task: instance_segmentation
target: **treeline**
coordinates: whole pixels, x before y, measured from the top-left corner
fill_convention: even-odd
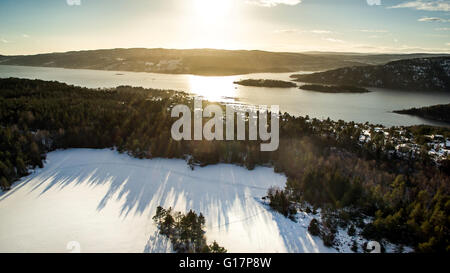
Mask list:
[[[31,132],[18,130],[17,126],[13,126],[9,127],[0,127],[0,188],[7,191],[10,187],[12,182],[28,174],[28,169],[43,166],[43,159],[45,159],[45,155],[40,151],[43,150],[39,147],[39,143]]]
[[[413,115],[428,119],[446,122],[450,122],[450,104],[447,104],[443,105],[437,105],[425,107],[418,108],[414,108],[403,110],[398,110],[394,111],[395,113]]]
[[[292,152],[286,151],[286,155],[292,163],[283,163],[289,168],[280,170],[288,172],[288,181],[283,195],[278,194],[273,199],[275,204],[279,204],[280,196],[284,196],[288,200],[280,203],[285,204],[289,202],[308,203],[325,209],[329,208],[338,212],[327,216],[328,237],[332,239],[337,230],[331,223],[339,221],[342,228],[347,228],[355,224],[360,224],[364,236],[369,239],[378,239],[385,238],[396,244],[414,246],[419,251],[449,251],[449,221],[450,201],[448,193],[450,181],[448,175],[431,166],[419,165],[421,161],[405,162],[394,160],[390,163],[384,159],[370,160],[359,157],[353,153],[331,153],[327,156],[316,157],[317,153],[303,154],[304,159],[293,157]],[[280,212],[288,216],[292,214],[292,206],[284,206]],[[361,224],[361,220],[368,216],[374,217],[374,222],[368,225]],[[294,163],[301,167],[294,168]],[[280,150],[285,147],[280,144]]]
[[[322,92],[327,93],[364,93],[371,92],[365,88],[348,85],[328,85],[310,84],[306,84],[308,85],[304,85],[300,86],[300,89],[307,90]]]
[[[449,176],[435,167],[426,157],[402,159],[386,154],[383,134],[375,135],[371,141],[361,146],[358,141],[362,127],[352,122],[311,119],[307,117],[294,117],[284,113],[280,118],[280,148],[273,152],[260,152],[260,141],[174,141],[170,134],[171,125],[178,119],[170,117],[170,110],[174,105],[183,104],[193,107],[193,99],[182,93],[172,91],[125,87],[106,89],[87,89],[54,82],[16,79],[0,79],[0,152],[2,189],[8,189],[15,179],[25,175],[28,167],[42,166],[47,152],[57,149],[70,148],[101,148],[114,147],[135,157],[142,158],[164,157],[169,158],[188,158],[192,166],[220,163],[233,163],[251,169],[258,165],[272,165],[276,172],[283,172],[288,178],[287,187],[277,194],[281,201],[276,206],[285,209],[284,198],[291,202],[307,202],[317,207],[328,207],[332,209],[350,208],[356,211],[355,215],[376,217],[374,223],[368,227],[367,236],[380,234],[394,241],[415,246],[417,250],[449,251]],[[400,234],[398,229],[390,231],[389,226],[393,223],[407,232]],[[357,216],[338,215],[351,220]],[[284,214],[288,216],[294,212],[288,210]],[[418,209],[421,217],[415,216]]]
[[[259,79],[243,79],[245,80],[235,81],[234,84],[236,84],[246,86],[262,87],[279,88],[287,88],[294,87],[298,86],[296,84],[292,82],[279,80]]]
[[[180,212],[173,212],[171,206],[169,209],[165,209],[160,206],[158,206],[155,214],[152,219],[154,220],[159,230],[160,234],[169,238],[174,251],[178,253],[227,253],[226,249],[218,245],[216,241],[209,245],[207,243],[204,230],[205,220],[204,216],[200,213],[199,215],[191,210],[187,214],[183,214]]]
[[[0,178],[2,189],[8,189],[15,180],[27,174],[27,168],[42,167],[46,152],[63,148],[103,148],[117,146],[121,151],[128,150],[137,155],[143,154],[134,131],[145,130],[152,131],[147,143],[153,142],[154,138],[158,137],[161,130],[160,126],[169,126],[167,118],[152,115],[157,114],[167,116],[165,112],[171,103],[168,97],[178,97],[169,91],[145,90],[138,88],[124,87],[108,90],[93,90],[71,86],[55,82],[36,81],[15,79],[1,79],[0,84]],[[164,156],[154,149],[153,154]],[[170,138],[166,135],[165,142]]]
[[[309,74],[302,74],[292,75],[291,77],[301,82],[325,84],[350,85],[396,89],[427,91],[440,91],[447,92],[450,88],[450,78],[448,72],[448,64],[450,57],[446,56],[444,57],[422,58],[409,59],[393,61],[383,65],[353,66]]]

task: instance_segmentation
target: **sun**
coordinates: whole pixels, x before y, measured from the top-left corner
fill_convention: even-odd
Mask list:
[[[227,16],[230,12],[233,4],[233,0],[194,0],[194,12],[197,20],[200,20],[202,23],[214,25],[217,24],[222,24],[226,20]]]
[[[233,45],[236,40],[238,26],[241,22],[239,18],[240,11],[239,0],[191,0],[185,2],[190,4],[188,6],[189,12],[185,25],[181,26],[189,35],[185,40],[185,45],[189,44],[189,47],[198,48],[214,48],[229,49],[234,47]]]

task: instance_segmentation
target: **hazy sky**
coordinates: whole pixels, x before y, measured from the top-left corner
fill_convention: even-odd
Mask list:
[[[405,0],[401,1],[385,0],[122,0],[0,0],[0,54],[9,55],[89,49],[131,47],[257,49],[276,51],[339,51],[372,52],[450,52],[450,0]]]

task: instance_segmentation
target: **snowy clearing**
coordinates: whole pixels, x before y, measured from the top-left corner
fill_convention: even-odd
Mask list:
[[[8,192],[0,194],[0,252],[69,252],[68,246],[79,243],[82,252],[171,252],[170,242],[158,235],[156,226],[151,218],[154,214],[158,205],[184,212],[190,208],[205,215],[208,242],[215,240],[230,252],[336,252],[335,249],[325,247],[320,239],[309,234],[305,223],[296,223],[269,209],[260,201],[270,186],[285,186],[286,176],[274,173],[273,168],[259,167],[251,171],[230,164],[221,164],[190,170],[185,161],[174,159],[138,159],[110,150],[70,149],[48,153],[45,167],[22,179]]]

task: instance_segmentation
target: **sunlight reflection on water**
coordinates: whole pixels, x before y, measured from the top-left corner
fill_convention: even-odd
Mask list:
[[[237,85],[232,82],[244,79],[266,79],[290,81],[290,75],[298,73],[311,73],[309,72],[283,73],[255,73],[251,74],[219,77],[215,76],[200,76],[181,74],[162,74],[139,72],[97,71],[97,70],[10,66],[0,65],[0,78],[9,77],[16,77],[34,79],[53,80],[90,88],[113,87],[123,85],[138,86],[148,88],[177,90],[201,96],[206,100],[240,104],[247,107],[251,105],[280,105],[280,111],[297,116],[308,116],[323,119],[329,118],[333,120],[341,119],[346,121],[367,122],[389,126],[396,125],[412,125],[416,124],[449,125],[438,122],[428,120],[413,116],[396,114],[391,111],[396,110],[448,103],[450,102],[450,93],[436,92],[419,92],[370,88],[374,92],[359,94],[330,94],[304,90],[297,88],[263,88]]]
[[[188,78],[191,92],[192,92],[210,101],[221,101],[232,102],[237,96],[236,85],[232,83],[239,78],[238,76],[216,77],[207,77],[203,76],[189,75]]]

